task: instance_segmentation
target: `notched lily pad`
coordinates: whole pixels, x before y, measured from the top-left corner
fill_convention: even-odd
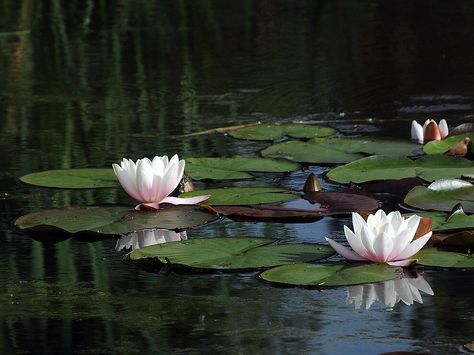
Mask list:
[[[415,160],[403,157],[373,156],[361,159],[345,165],[333,169],[326,175],[330,180],[341,183],[362,183],[370,181],[392,179],[401,179],[418,177],[426,181],[431,181],[439,179],[447,179],[458,178],[466,174],[470,174],[474,173],[474,162],[460,157],[451,157],[440,155],[431,155]]]
[[[330,127],[296,123],[288,123],[286,124],[259,124],[250,126],[235,130],[229,132],[229,135],[235,138],[250,140],[274,140],[284,136],[287,136],[295,138],[304,138],[323,137],[331,135],[337,132],[336,130]]]
[[[192,239],[171,243],[155,245],[135,250],[128,255],[131,261],[153,263],[160,265],[166,265],[177,268],[190,268],[195,271],[217,271],[222,270],[229,271],[252,270],[287,264],[324,259],[334,254],[333,250],[326,245],[310,244],[270,244],[276,240],[265,238],[239,237],[234,238],[215,237]]]
[[[452,251],[445,250],[438,248],[425,248],[412,257],[418,260],[416,264],[428,267],[453,268],[474,268],[474,258],[472,254],[468,254],[460,253]]]
[[[112,168],[84,168],[80,169],[69,169],[51,170],[33,173],[20,177],[20,180],[25,183],[37,186],[56,188],[78,189],[89,188],[108,188],[120,186]]]
[[[222,205],[252,205],[265,203],[282,202],[300,198],[300,195],[290,194],[287,190],[279,188],[257,187],[232,187],[228,188],[208,189],[184,193],[179,196],[182,197],[189,197],[201,195],[211,195],[211,198],[203,202],[207,205],[215,206]]]
[[[461,203],[465,212],[474,213],[474,185],[446,190],[435,190],[422,186],[417,186],[410,191],[406,196],[404,202],[406,204],[413,207],[425,210],[430,210],[450,212],[458,203]]]
[[[197,206],[172,206],[163,208],[158,211],[135,211],[125,207],[67,207],[59,209],[52,209],[31,213],[18,218],[15,222],[15,226],[20,230],[26,232],[58,232],[75,234],[80,233],[99,235],[119,235],[145,229],[152,229],[156,228],[178,230],[192,228],[209,222],[216,219],[217,215]]]
[[[377,209],[379,205],[378,201],[367,196],[349,193],[331,192],[313,192],[305,194],[305,199],[298,199],[282,203],[264,204],[249,206],[240,205],[234,206],[218,206],[210,207],[210,210],[219,214],[233,218],[242,219],[253,219],[294,221],[307,220],[311,221],[328,215],[339,214],[343,214],[352,212],[369,211]]]
[[[301,168],[300,164],[280,159],[266,159],[260,158],[238,157],[227,158],[215,157],[204,157],[200,158],[186,158],[186,173],[194,179],[244,179],[254,177],[248,172],[261,172],[276,173],[296,171]]]
[[[399,277],[402,273],[402,269],[397,267],[392,267],[382,264],[365,263],[363,264],[318,264],[301,263],[297,264],[276,267],[263,272],[259,276],[262,280],[276,284],[292,286],[315,287],[330,287],[361,284],[377,282],[389,280]]]
[[[307,163],[330,164],[338,164],[351,162],[369,155],[375,154],[393,156],[409,156],[414,155],[419,148],[419,146],[408,141],[398,140],[392,138],[372,137],[337,137],[333,138],[314,138],[307,142],[291,141],[273,145],[265,149],[261,152],[261,156],[273,158],[282,158],[294,161]]]

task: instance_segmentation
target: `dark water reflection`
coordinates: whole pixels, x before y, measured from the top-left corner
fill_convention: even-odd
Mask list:
[[[108,166],[124,157],[138,157],[177,153],[181,156],[254,155],[267,144],[238,141],[220,134],[182,139],[179,135],[219,126],[280,119],[324,120],[345,132],[380,132],[396,136],[408,136],[410,119],[443,116],[452,124],[472,121],[473,79],[474,2],[468,1],[247,1],[122,1],[0,0],[0,155],[0,237],[3,243],[0,252],[0,353],[342,353],[376,354],[385,351],[406,350],[445,354],[459,351],[462,345],[473,340],[473,272],[426,272],[424,276],[436,294],[410,307],[398,303],[390,312],[381,304],[363,312],[345,304],[345,288],[322,291],[278,288],[259,283],[252,274],[203,276],[150,274],[122,261],[122,254],[115,251],[116,239],[92,242],[76,239],[35,241],[11,228],[13,219],[30,211],[73,204],[132,203],[121,190],[69,191],[42,189],[21,185],[16,178],[31,171],[71,167]],[[325,235],[341,236],[346,218],[327,218],[311,224],[238,223],[224,220],[189,232],[188,237],[258,235],[295,241],[322,242]],[[231,183],[238,185],[264,184],[300,188],[310,170],[321,175],[328,169],[314,166],[306,172],[256,177],[256,181]],[[341,188],[324,181],[324,188]]]

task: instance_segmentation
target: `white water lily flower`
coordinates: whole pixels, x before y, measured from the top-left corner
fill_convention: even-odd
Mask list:
[[[439,125],[433,120],[427,119],[422,127],[416,120],[412,120],[411,131],[411,139],[419,144],[423,144],[429,141],[436,140],[440,140],[445,138],[449,134],[449,129],[447,123],[445,119],[439,120]]]
[[[369,309],[375,301],[379,301],[387,307],[392,308],[400,301],[409,306],[417,302],[421,304],[423,303],[422,297],[420,291],[432,296],[434,293],[428,282],[421,276],[414,278],[403,278],[386,281],[378,283],[352,286],[348,288],[348,292],[346,302],[348,304],[354,303],[356,309],[364,308]]]
[[[353,250],[350,249],[331,239],[325,238],[335,251],[347,259],[358,261],[372,261],[378,263],[385,263],[395,266],[407,266],[414,262],[410,257],[418,252],[428,241],[432,234],[431,231],[417,239],[413,240],[421,219],[419,216],[415,215],[405,219],[399,211],[391,212],[387,216],[383,210],[379,210],[373,215],[370,214],[366,222],[358,213],[352,213],[353,231],[346,226],[344,228],[346,238]]]
[[[185,164],[185,160],[179,160],[178,155],[174,155],[170,161],[166,155],[164,157],[156,156],[151,160],[147,158],[139,159],[135,162],[130,159],[123,159],[119,166],[117,163],[112,165],[115,173],[120,183],[126,192],[134,199],[142,203],[135,208],[159,209],[160,203],[168,203],[176,205],[183,204],[196,204],[209,198],[211,196],[207,195],[186,198],[170,197],[169,195],[177,188],[183,176]]]
[[[161,229],[154,230],[143,230],[131,233],[120,237],[116,244],[116,250],[119,251],[123,249],[131,249],[133,250],[143,248],[152,245],[178,241],[187,240],[187,234],[185,231],[181,232],[176,232],[171,230]]]

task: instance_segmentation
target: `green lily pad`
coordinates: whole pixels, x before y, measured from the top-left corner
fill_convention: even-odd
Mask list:
[[[229,135],[235,138],[250,140],[274,140],[284,136],[288,136],[296,138],[308,138],[329,136],[337,132],[336,130],[330,127],[305,124],[290,123],[288,124],[261,124],[250,126],[229,132]]]
[[[33,173],[20,177],[21,181],[28,184],[45,187],[58,188],[78,189],[87,188],[107,188],[120,186],[112,168],[84,168],[80,169],[71,169],[51,170]]]
[[[256,187],[231,187],[229,188],[205,189],[181,194],[180,197],[189,197],[203,195],[211,195],[211,198],[203,202],[207,205],[252,205],[265,203],[282,202],[300,198],[300,195],[291,194],[285,189],[278,188]]]
[[[436,232],[451,232],[464,231],[474,229],[474,215],[467,215],[462,212],[458,212],[450,216],[446,213],[438,212],[422,212],[416,214],[422,217],[432,217],[432,230]]]
[[[265,268],[292,263],[324,259],[334,254],[333,250],[326,245],[310,244],[278,244],[268,245],[276,240],[265,238],[256,238],[246,237],[238,238],[214,237],[185,240],[173,243],[159,244],[135,250],[128,257],[133,261],[142,261],[155,262],[159,264],[169,264],[176,267],[185,267],[203,270],[244,270]]]
[[[242,179],[254,177],[247,172],[267,172],[274,173],[295,171],[301,168],[299,164],[285,160],[241,157],[224,158],[216,157],[205,157],[201,158],[186,158],[186,172],[192,179]]]
[[[333,164],[348,163],[366,156],[376,154],[392,156],[412,156],[419,146],[407,141],[389,138],[369,137],[337,137],[335,138],[314,138],[307,142],[293,141],[272,145],[261,152],[262,156],[273,158],[282,158],[298,162],[328,164]]]
[[[467,133],[454,136],[451,136],[442,140],[428,142],[423,148],[424,152],[427,154],[442,154],[453,148],[456,144],[462,140],[467,137],[474,141],[474,132]]]
[[[170,229],[177,230],[195,227],[209,222],[217,218],[217,215],[197,206],[172,206],[163,208],[158,211],[135,211],[125,207],[67,207],[59,209],[52,209],[31,213],[18,218],[15,222],[15,226],[20,230],[26,232],[49,232],[82,233],[104,235],[120,235],[144,229]]]
[[[474,186],[458,188],[457,189],[436,191],[423,186],[415,186],[406,196],[404,201],[406,204],[419,209],[441,211],[450,212],[456,204],[461,203],[465,212],[474,213]],[[461,219],[461,217],[454,217],[457,215],[453,215],[453,217]]]
[[[412,257],[414,259],[418,259],[417,264],[428,267],[455,268],[474,268],[474,258],[472,254],[466,254],[445,250],[438,248],[427,248],[422,250]]]
[[[393,279],[398,277],[402,274],[402,269],[398,267],[390,267],[386,265],[369,263],[349,265],[347,264],[329,264],[325,265],[319,264],[300,263],[298,264],[288,265],[276,267],[263,272],[258,276],[263,280],[273,283],[285,285],[298,286],[328,287],[369,283],[384,281]]]
[[[452,157],[440,155],[430,155],[414,160],[404,157],[375,156],[367,157],[333,169],[326,175],[330,180],[341,183],[362,183],[375,180],[396,179],[401,179],[413,177],[418,177],[426,181],[431,181],[439,179],[445,179],[458,178],[465,174],[470,174],[474,173],[474,162],[461,157]]]

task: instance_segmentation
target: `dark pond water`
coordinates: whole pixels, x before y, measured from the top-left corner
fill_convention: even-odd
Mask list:
[[[183,139],[180,135],[210,128],[248,122],[298,119],[324,121],[346,133],[365,131],[407,137],[412,118],[445,117],[451,125],[473,120],[474,74],[474,1],[210,1],[128,1],[0,0],[0,156],[0,261],[0,353],[86,353],[158,353],[169,354],[220,353],[328,353],[376,354],[389,351],[411,351],[443,354],[463,352],[463,345],[474,340],[473,272],[429,271],[424,276],[434,291],[434,296],[423,295],[423,304],[406,305],[401,302],[390,308],[377,301],[367,310],[347,301],[347,287],[321,291],[293,288],[275,288],[257,281],[254,274],[190,275],[148,273],[122,261],[125,251],[116,252],[114,239],[91,242],[73,238],[60,241],[46,237],[38,241],[12,229],[15,217],[44,208],[109,203],[133,204],[122,190],[66,191],[35,188],[21,184],[17,178],[29,172],[56,168],[108,166],[124,157],[138,157],[179,153],[180,157],[254,155],[267,144],[238,141],[220,134]],[[188,237],[256,235],[294,241],[321,242],[329,235],[339,237],[348,218],[326,218],[312,224],[247,223],[224,220],[188,232]],[[216,183],[211,186],[263,184],[301,189],[309,170],[322,175],[328,168],[312,166],[306,171],[236,183]],[[340,188],[324,182],[325,188]]]

